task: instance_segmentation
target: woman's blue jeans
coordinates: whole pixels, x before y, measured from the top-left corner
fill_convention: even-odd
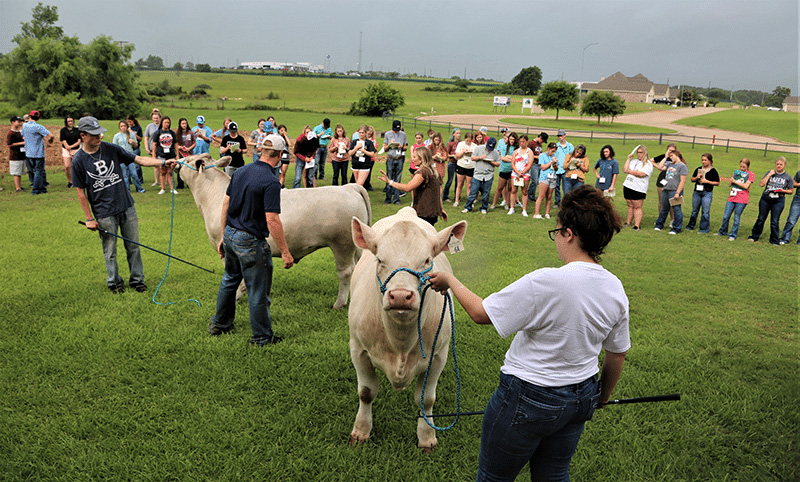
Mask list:
[[[708,233],[710,229],[710,209],[713,197],[713,191],[694,191],[692,201],[692,210],[689,221],[685,229],[690,230],[694,229],[697,219],[699,213],[701,217],[700,219],[699,230],[700,233]]]
[[[669,190],[663,189],[661,195],[661,210],[656,222],[655,227],[659,229],[663,229],[669,210],[673,209],[674,219],[671,230],[677,233],[681,232],[683,220],[682,205],[671,206],[669,202],[670,198],[673,198],[676,192],[675,190]]]
[[[740,219],[743,212],[747,205],[747,204],[728,201],[726,205],[721,226],[718,232],[719,236],[724,236],[728,234],[729,219],[733,213],[733,224],[730,233],[730,237],[736,239],[740,223]]]
[[[224,331],[232,330],[235,316],[236,294],[239,284],[244,280],[248,296],[252,334],[251,343],[262,344],[269,342],[273,336],[271,324],[270,307],[271,301],[270,297],[273,267],[270,247],[267,241],[249,233],[226,226],[224,233],[223,245],[225,256],[225,270],[218,293],[216,312],[210,323],[210,328],[215,326]]]
[[[780,231],[780,216],[784,208],[785,200],[783,196],[776,199],[770,198],[764,193],[759,200],[759,212],[757,220],[752,229],[751,234],[748,239],[752,239],[757,242],[763,231],[767,216],[770,215],[770,233],[769,242],[776,245],[779,244],[781,232]]]
[[[592,418],[599,396],[597,375],[577,384],[555,388],[541,387],[526,382],[514,376],[501,373],[499,386],[491,398],[484,414],[478,472],[475,481],[513,481],[526,463],[530,463],[531,480],[569,480],[568,469],[586,422]]]

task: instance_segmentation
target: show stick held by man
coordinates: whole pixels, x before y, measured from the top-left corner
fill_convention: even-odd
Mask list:
[[[89,116],[79,119],[78,128],[83,144],[73,158],[72,167],[73,185],[76,189],[78,199],[85,216],[87,229],[94,230],[99,228],[115,235],[119,230],[124,238],[139,243],[138,219],[130,191],[124,180],[122,164],[136,163],[140,165],[157,167],[175,165],[175,160],[166,161],[135,155],[114,144],[102,141],[102,134],[107,130],[100,126],[96,118]],[[110,291],[115,294],[123,293],[125,289],[123,280],[120,276],[116,257],[116,237],[101,231],[100,235],[108,277],[107,284]],[[143,266],[139,246],[126,240],[124,244],[130,271],[129,286],[139,292],[143,292],[147,290],[144,280]]]
[[[218,293],[216,311],[208,327],[208,334],[217,335],[232,331],[234,322],[237,289],[243,279],[247,290],[252,334],[250,344],[260,346],[277,343],[283,339],[273,334],[270,310],[270,297],[273,267],[271,252],[267,238],[271,236],[280,251],[285,269],[292,268],[294,261],[285,239],[283,228],[279,215],[281,211],[280,198],[281,187],[273,169],[280,164],[281,153],[286,147],[284,139],[277,134],[269,134],[262,143],[262,154],[259,159],[235,171],[228,186],[221,211],[222,238],[217,248],[220,255],[225,261],[225,270]]]

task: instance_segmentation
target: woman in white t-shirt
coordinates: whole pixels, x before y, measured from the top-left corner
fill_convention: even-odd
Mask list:
[[[455,150],[454,157],[456,160],[456,186],[454,207],[458,207],[460,200],[460,196],[463,188],[466,184],[467,192],[469,192],[474,172],[474,164],[471,158],[474,150],[476,146],[473,142],[473,134],[469,132],[465,134],[465,139],[458,144]]]
[[[627,156],[627,159],[623,167],[623,173],[627,174],[627,177],[623,184],[623,192],[627,207],[627,216],[625,225],[628,226],[633,222],[633,230],[638,231],[643,217],[643,204],[645,200],[650,178],[653,172],[653,164],[649,157],[646,146],[640,145],[635,150],[638,158],[633,159],[633,152]]]
[[[630,348],[628,300],[620,280],[599,264],[600,256],[611,239],[621,228],[621,221],[609,199],[593,186],[584,185],[566,194],[561,202],[556,229],[549,232],[560,258],[566,264],[559,268],[544,268],[531,272],[502,290],[483,299],[464,286],[453,274],[442,272],[432,273],[430,279],[433,288],[440,293],[450,289],[471,318],[478,324],[491,324],[502,338],[515,334],[502,366],[499,386],[490,399],[484,414],[477,480],[513,480],[526,463],[530,463],[531,480],[567,480],[570,460],[578,444],[585,422],[591,419],[596,407],[607,403],[620,376],[626,352]],[[598,381],[598,356],[603,349],[605,353],[601,374]],[[571,296],[575,292],[592,294],[580,297]]]
[[[509,215],[513,215],[518,198],[518,187],[521,187],[523,208],[522,213],[523,217],[528,217],[527,208],[528,201],[527,192],[530,179],[530,170],[533,164],[534,156],[533,151],[528,146],[528,139],[527,135],[521,134],[518,140],[519,148],[514,151],[512,155],[512,184],[510,188]]]

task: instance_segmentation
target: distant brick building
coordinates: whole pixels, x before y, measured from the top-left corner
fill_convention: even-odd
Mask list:
[[[596,83],[583,83],[581,88],[588,93],[594,90],[612,92],[620,97],[627,102],[644,103],[652,103],[654,99],[661,98],[674,98],[668,84],[655,84],[640,73],[633,77],[628,77],[620,72],[618,72]]]
[[[800,112],[800,97],[796,96],[787,96],[783,101],[782,106],[782,110],[786,112]]]

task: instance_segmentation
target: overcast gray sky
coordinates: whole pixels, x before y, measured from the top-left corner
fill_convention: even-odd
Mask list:
[[[276,61],[325,63],[327,54],[333,70],[356,69],[359,56],[359,32],[362,32],[362,69],[409,72],[445,77],[456,75],[508,81],[523,67],[540,66],[544,80],[597,81],[618,71],[630,76],[640,73],[657,83],[771,91],[778,85],[791,87],[793,95],[798,95],[798,0],[661,0],[459,1],[418,0],[376,1],[337,0],[251,1],[246,0],[208,1],[135,0],[131,1],[48,0],[43,3],[58,6],[59,22],[67,35],[77,35],[84,43],[101,34],[135,43],[134,61],[152,54],[162,57],[168,66],[179,62],[209,63],[212,67],[233,66],[242,61]],[[0,0],[0,52],[7,53],[15,46],[11,40],[20,30],[20,23],[31,20],[31,9],[39,2],[31,0]]]

